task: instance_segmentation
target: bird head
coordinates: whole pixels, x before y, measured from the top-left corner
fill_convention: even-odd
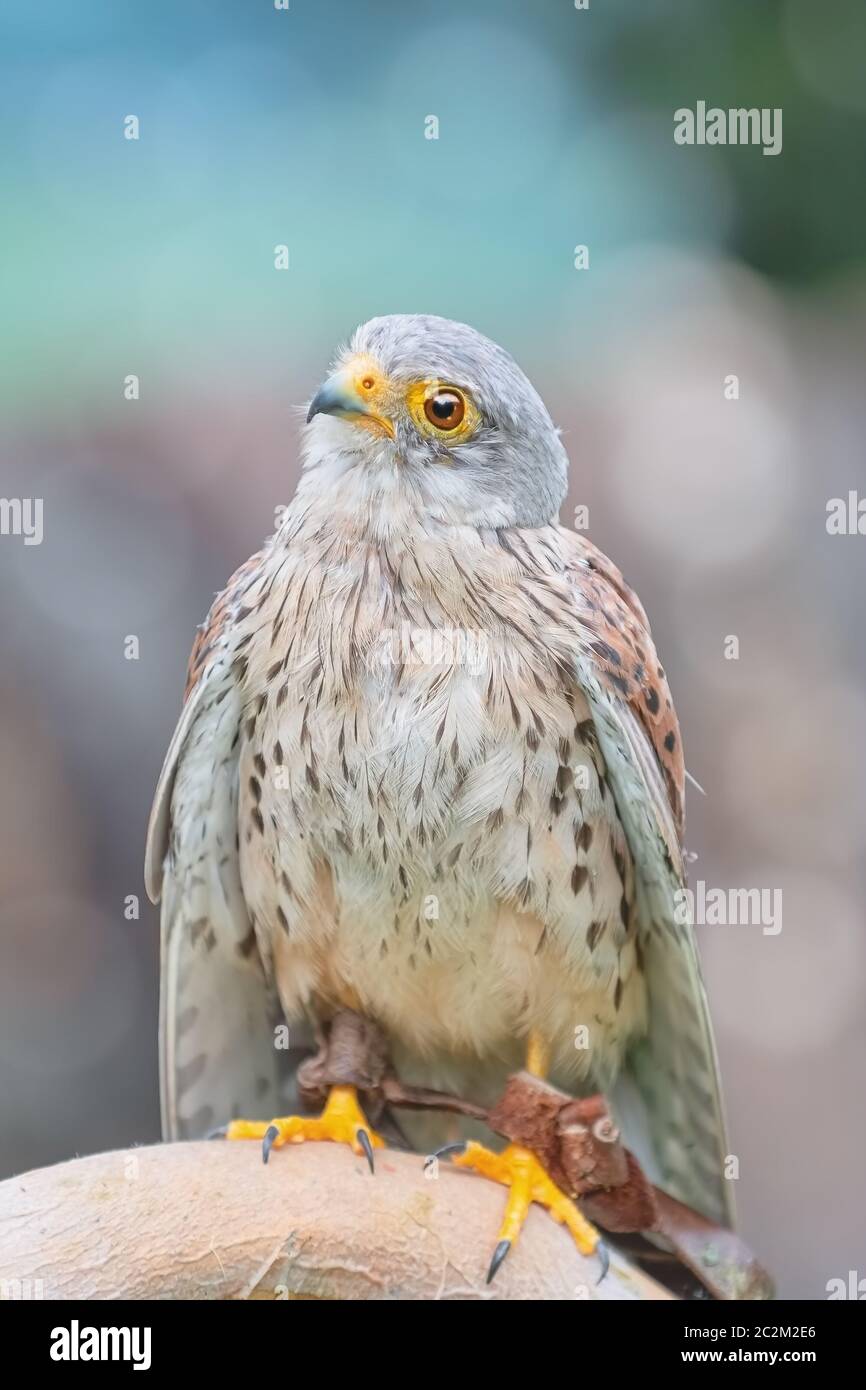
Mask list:
[[[390,315],[372,319],[358,329],[309,405],[305,446],[306,463],[327,464],[340,475],[360,474],[371,489],[387,475],[389,487],[400,486],[420,510],[455,523],[490,527],[543,525],[554,519],[567,489],[567,458],[558,433],[538,393],[507,351],[465,324],[429,315]]]

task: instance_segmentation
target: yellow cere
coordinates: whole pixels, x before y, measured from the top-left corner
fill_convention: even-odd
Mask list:
[[[344,369],[359,407],[358,414],[352,417],[355,423],[376,432],[383,432],[392,437],[394,433],[392,418],[395,396],[392,385],[373,358],[363,355],[352,357]]]

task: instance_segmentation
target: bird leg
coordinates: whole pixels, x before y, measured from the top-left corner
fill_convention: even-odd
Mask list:
[[[546,1208],[555,1221],[566,1226],[583,1256],[598,1253],[604,1278],[609,1263],[606,1250],[595,1228],[586,1220],[573,1200],[555,1183],[534,1151],[523,1144],[511,1142],[501,1153],[494,1153],[475,1141],[447,1146],[440,1153],[452,1153],[455,1166],[471,1169],[510,1188],[497,1244],[489,1266],[487,1282],[491,1282],[502,1263],[516,1242],[533,1202]],[[531,1076],[542,1079],[548,1069],[549,1053],[542,1039],[536,1034],[530,1034],[527,1052],[527,1070]]]
[[[319,1116],[286,1116],[267,1122],[236,1120],[227,1125],[226,1139],[261,1139],[263,1160],[267,1163],[271,1149],[307,1140],[346,1143],[357,1154],[365,1154],[372,1173],[374,1169],[373,1149],[385,1147],[385,1142],[369,1123],[358,1097],[359,1090],[374,1097],[387,1068],[387,1050],[380,1029],[358,1014],[346,1009],[337,1014],[323,1033],[320,1051],[297,1069],[299,1090],[304,1102],[325,1104]]]
[[[300,1064],[297,1071],[297,1089],[304,1107],[322,1110],[318,1116],[290,1116],[267,1122],[237,1120],[214,1133],[229,1139],[262,1139],[265,1163],[273,1147],[309,1139],[349,1143],[356,1153],[364,1152],[373,1171],[372,1149],[386,1144],[366,1120],[365,1109],[378,1121],[385,1106],[415,1109],[444,1109],[484,1121],[488,1110],[471,1102],[428,1089],[403,1085],[391,1070],[385,1034],[376,1023],[351,1009],[344,1009],[317,1027],[318,1051]]]
[[[356,1154],[365,1154],[372,1173],[374,1169],[373,1148],[384,1148],[384,1141],[370,1126],[358,1100],[356,1087],[352,1086],[334,1086],[330,1089],[324,1109],[318,1117],[290,1116],[273,1119],[270,1123],[244,1120],[236,1120],[228,1124],[226,1139],[261,1139],[263,1160],[266,1164],[272,1148],[278,1148],[287,1143],[300,1143],[306,1140],[335,1142],[348,1144]]]

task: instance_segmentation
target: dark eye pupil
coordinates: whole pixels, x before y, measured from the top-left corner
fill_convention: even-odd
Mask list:
[[[464,418],[466,406],[461,394],[454,390],[442,389],[431,395],[425,403],[424,409],[428,419],[434,425],[444,431],[453,430],[459,427]]]

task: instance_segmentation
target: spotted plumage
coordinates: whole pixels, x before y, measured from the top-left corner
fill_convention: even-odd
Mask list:
[[[280,1061],[272,1044],[273,1019],[322,1019],[343,1006],[358,1009],[386,1029],[403,1075],[488,1092],[519,1065],[529,1031],[544,1035],[561,1081],[617,1087],[637,1148],[673,1190],[718,1215],[726,1204],[719,1157],[724,1148],[713,1051],[691,932],[675,923],[673,894],[682,881],[683,759],[675,712],[642,607],[615,567],[585,539],[556,524],[567,468],[561,443],[538,396],[506,353],[464,326],[429,317],[375,319],[359,331],[307,427],[303,478],[277,532],[220,594],[192,652],[186,704],[155,801],[148,869],[152,893],[163,883],[163,1085],[168,1130],[181,1135],[239,1113],[276,1114]],[[442,422],[455,394],[465,405],[452,437]]]

